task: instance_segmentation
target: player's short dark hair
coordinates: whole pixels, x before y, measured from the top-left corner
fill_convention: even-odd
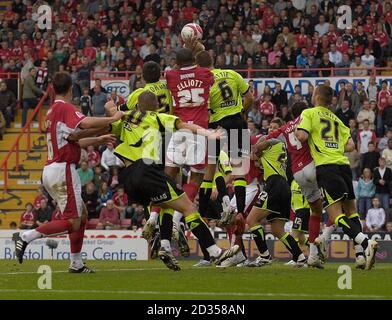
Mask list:
[[[197,63],[200,67],[204,67],[208,68],[213,67],[213,60],[209,52],[205,50],[204,50],[197,53],[196,58],[196,65]]]
[[[149,91],[144,91],[139,95],[137,105],[140,111],[155,111],[158,106],[158,103],[157,96],[153,93]]]
[[[293,104],[292,109],[292,114],[294,118],[296,118],[300,116],[303,110],[307,109],[308,107],[308,105],[304,102],[297,102]]]
[[[69,73],[67,72],[56,72],[53,78],[53,87],[56,95],[63,95],[67,94],[72,86],[72,79]]]
[[[189,66],[193,64],[193,55],[192,50],[191,50],[187,48],[182,48],[180,49],[179,49],[176,55],[176,61],[177,63],[180,67],[185,66]]]
[[[147,83],[154,83],[159,81],[161,74],[161,69],[159,64],[153,61],[149,61],[145,63],[144,62],[142,74],[144,79],[146,82]]]
[[[333,94],[333,90],[331,87],[324,85],[319,85],[316,89],[318,94],[320,98],[320,102],[324,107],[328,107],[331,105],[332,101]]]

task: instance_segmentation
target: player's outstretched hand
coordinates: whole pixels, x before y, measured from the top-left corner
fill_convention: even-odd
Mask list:
[[[198,36],[194,36],[186,39],[184,39],[184,47],[192,50],[194,54],[205,49],[204,45],[200,43],[197,37]]]
[[[111,143],[115,145],[117,141],[116,136],[112,134],[107,134],[105,135],[99,136],[98,139],[100,144],[105,145],[109,143]]]
[[[119,120],[124,116],[124,112],[120,111],[116,111],[114,115],[113,114],[113,119],[114,117],[115,121]]]
[[[208,139],[210,139],[221,140],[225,138],[225,131],[221,129],[216,129],[218,130],[212,131],[211,131],[210,135],[209,133]]]
[[[104,106],[104,107],[106,111],[107,116],[113,116],[115,113],[117,109],[117,107],[113,100],[109,100],[111,101],[106,102]]]

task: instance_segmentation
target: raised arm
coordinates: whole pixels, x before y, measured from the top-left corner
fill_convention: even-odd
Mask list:
[[[93,129],[105,127],[109,126],[112,123],[122,118],[124,114],[122,111],[116,111],[113,116],[109,117],[87,117],[82,120],[79,126],[82,129]]]
[[[81,148],[85,148],[90,145],[96,146],[97,145],[103,145],[108,143],[112,143],[115,144],[116,142],[116,138],[115,136],[111,134],[106,134],[108,135],[104,135],[97,137],[84,138],[79,140],[78,143]]]

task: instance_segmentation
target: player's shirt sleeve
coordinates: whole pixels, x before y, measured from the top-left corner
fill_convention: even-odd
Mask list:
[[[128,97],[126,105],[127,105],[128,110],[132,110],[136,109],[138,99],[139,95],[144,91],[142,90],[144,89],[140,88],[131,93]]]
[[[61,126],[61,129],[63,136],[64,139],[67,139],[69,135],[79,130],[78,128],[80,124],[86,117],[85,115],[80,112],[72,105],[68,104],[64,104],[62,107],[63,118],[64,122]]]
[[[240,74],[234,71],[233,72],[233,73],[235,77],[235,81],[241,95],[245,95],[249,90],[250,89],[249,85],[243,78]]]
[[[123,120],[122,121],[121,119],[111,124],[111,127],[110,132],[118,137],[122,136],[121,135]]]
[[[300,117],[300,121],[297,127],[297,129],[300,129],[310,133],[312,128],[312,119],[311,114],[312,110],[311,109],[307,109],[302,112]]]
[[[177,129],[177,124],[179,120],[179,118],[173,115],[171,115],[163,113],[159,113],[158,115],[157,113],[157,118],[159,121],[167,131],[176,131]]]

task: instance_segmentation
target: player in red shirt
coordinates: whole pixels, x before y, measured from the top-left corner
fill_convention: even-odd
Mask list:
[[[322,195],[317,183],[316,178],[315,166],[311,156],[308,144],[303,144],[296,138],[295,131],[300,119],[300,115],[304,109],[309,108],[304,102],[296,102],[292,108],[292,113],[295,119],[282,126],[281,123],[274,120],[270,121],[272,126],[275,122],[276,129],[269,132],[267,139],[278,138],[283,139],[287,147],[287,151],[291,160],[291,169],[294,177],[301,189],[302,193],[308,201],[312,211],[309,221],[309,233],[310,253],[308,262],[309,266],[322,267],[319,255],[325,250],[325,245],[324,238],[318,238],[320,231],[320,225],[322,210]],[[322,261],[326,258],[322,256]]]
[[[50,195],[57,202],[62,215],[62,220],[55,220],[23,233],[13,233],[16,248],[15,252],[19,263],[23,263],[24,253],[28,244],[36,239],[69,233],[71,249],[71,265],[68,272],[77,273],[88,273],[93,272],[82,263],[81,251],[87,218],[87,211],[83,203],[81,195],[81,182],[76,167],[80,159],[81,149],[89,145],[97,145],[116,142],[114,136],[110,135],[94,136],[103,132],[107,132],[109,125],[122,117],[123,113],[119,111],[113,117],[101,118],[86,117],[77,110],[75,106],[68,102],[72,100],[72,80],[69,74],[65,72],[59,72],[54,75],[53,86],[55,93],[55,101],[48,112],[45,120],[48,154],[42,177],[44,187]]]

